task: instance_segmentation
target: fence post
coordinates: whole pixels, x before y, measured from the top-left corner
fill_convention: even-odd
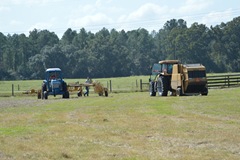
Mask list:
[[[20,91],[20,87],[18,83],[18,91]]]
[[[112,83],[110,79],[110,92],[112,92]]]
[[[228,78],[228,87],[229,89],[230,85],[229,75],[227,76]]]
[[[142,79],[140,79],[140,90],[142,93]]]
[[[12,96],[14,96],[14,84],[12,84]]]

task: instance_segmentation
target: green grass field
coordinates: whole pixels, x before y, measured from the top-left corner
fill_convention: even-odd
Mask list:
[[[153,159],[170,160],[174,159],[179,160],[202,160],[223,159],[240,160],[240,88],[231,88],[227,89],[221,89],[209,90],[209,96],[158,97],[149,97],[148,92],[122,93],[110,93],[108,97],[100,97],[93,93],[88,97],[82,97],[78,98],[74,95],[69,99],[61,99],[61,96],[51,97],[47,100],[38,100],[34,97],[30,96],[0,97],[0,159],[7,160],[12,159],[16,160],[29,159],[33,160],[68,159],[113,159],[138,160]]]

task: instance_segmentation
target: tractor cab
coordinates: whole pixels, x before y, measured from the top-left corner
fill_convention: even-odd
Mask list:
[[[163,75],[171,75],[172,73],[173,66],[174,64],[178,64],[180,62],[177,60],[166,60],[162,61],[159,61],[160,67],[160,74]]]
[[[46,70],[45,79],[49,81],[54,80],[60,80],[61,81],[62,80],[62,76],[61,69],[57,68],[51,68]]]

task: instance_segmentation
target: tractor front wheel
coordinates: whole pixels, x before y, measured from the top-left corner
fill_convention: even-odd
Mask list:
[[[48,95],[47,91],[44,91],[43,93],[44,97],[43,95],[44,99],[48,99]]]
[[[150,82],[149,85],[149,90],[150,96],[156,96],[155,86],[155,82]]]
[[[179,96],[183,96],[182,88],[180,87],[178,87],[176,91],[176,95]]]

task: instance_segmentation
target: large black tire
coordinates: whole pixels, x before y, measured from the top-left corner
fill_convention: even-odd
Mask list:
[[[159,96],[167,96],[168,91],[170,87],[169,85],[168,78],[163,76],[162,76],[158,78],[157,87],[157,89]]]
[[[82,91],[78,91],[77,95],[78,97],[82,97]]]
[[[62,98],[69,99],[70,95],[69,97],[69,91],[65,91],[62,97]]]
[[[47,92],[47,87],[45,83],[42,84],[41,95],[42,93],[41,98],[44,99],[45,99],[44,91],[45,92]]]
[[[179,96],[183,96],[182,88],[180,87],[178,87],[176,91],[176,95]]]
[[[200,94],[203,96],[207,96],[208,94],[208,89],[209,88],[205,87],[203,92]]]
[[[48,99],[48,92],[46,91],[44,91],[43,96],[44,94],[44,99]]]
[[[40,99],[41,99],[42,94],[40,93],[42,92],[38,92],[37,94],[37,98]]]
[[[62,89],[65,93],[67,90],[67,86],[66,82],[63,82],[62,85]]]
[[[104,91],[105,93],[105,97],[108,97],[108,91]]]
[[[62,89],[64,93],[63,92],[62,98],[67,99],[71,96],[68,95],[70,95],[68,89],[67,90],[67,86],[66,82],[63,82],[62,85]]]
[[[149,90],[150,96],[156,96],[155,83],[156,82],[150,82],[149,85]]]

